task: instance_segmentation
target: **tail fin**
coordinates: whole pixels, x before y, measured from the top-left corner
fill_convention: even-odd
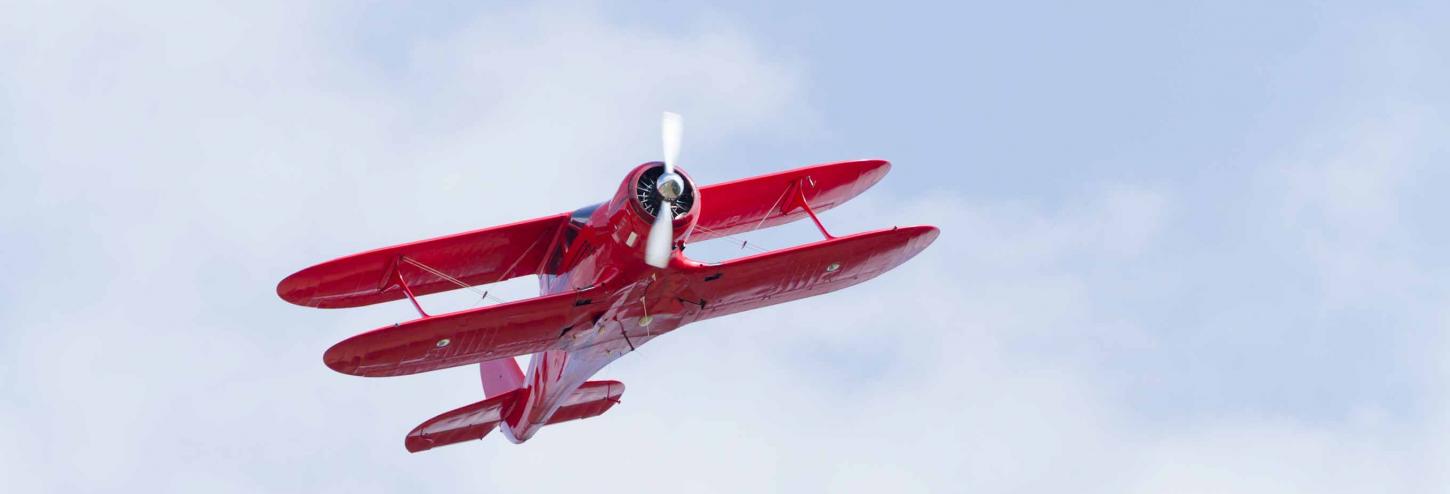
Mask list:
[[[494,430],[527,398],[527,390],[519,387],[495,396],[490,390],[493,386],[486,372],[484,379],[485,392],[490,396],[482,401],[444,413],[427,421],[413,429],[405,438],[405,446],[411,453],[471,440],[481,439]],[[566,399],[545,425],[597,416],[605,412],[618,402],[624,390],[623,384],[617,381],[588,381]],[[512,369],[517,372],[516,363]]]
[[[490,398],[504,394],[523,387],[524,377],[522,371],[515,358],[509,357],[480,363],[480,373],[485,396]]]

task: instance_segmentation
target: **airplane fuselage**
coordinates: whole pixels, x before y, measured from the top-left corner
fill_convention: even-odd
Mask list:
[[[608,307],[594,321],[561,330],[561,335],[567,342],[564,348],[532,354],[524,383],[528,390],[528,400],[500,426],[505,436],[515,443],[524,442],[545,425],[564,400],[604,366],[658,336],[685,325],[688,306],[698,308],[698,297],[690,299],[680,278],[644,263],[644,244],[654,218],[640,200],[638,188],[646,173],[662,165],[646,162],[628,174],[611,200],[575,210],[540,275],[541,296],[600,287],[609,299],[590,301]],[[685,214],[675,217],[675,243],[689,235],[698,215],[699,201],[694,199]],[[698,265],[673,250],[671,264]]]

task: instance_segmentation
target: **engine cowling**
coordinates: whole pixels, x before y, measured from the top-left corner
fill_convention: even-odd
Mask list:
[[[656,217],[661,200],[657,185],[659,177],[664,173],[663,162],[649,162],[638,166],[627,175],[615,197],[616,205],[625,218],[617,219],[621,222],[616,237],[628,247],[643,254],[644,242]],[[683,179],[683,189],[673,202],[673,233],[672,244],[677,244],[691,232],[696,223],[700,202],[694,180],[682,169],[676,168],[675,172]]]

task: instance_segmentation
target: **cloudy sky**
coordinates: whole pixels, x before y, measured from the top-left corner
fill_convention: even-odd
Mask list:
[[[869,8],[823,3],[586,2],[521,6],[511,2],[18,2],[0,7],[0,372],[0,490],[11,492],[183,491],[188,492],[604,491],[1339,492],[1444,492],[1450,484],[1450,261],[1450,165],[1450,9],[1442,2],[1227,2],[1182,7],[1156,2],[891,3]],[[896,166],[875,190],[823,217],[836,233],[912,224],[937,224],[944,233],[925,254],[875,281],[839,293],[687,327],[621,360],[600,375],[629,385],[622,404],[601,417],[548,428],[524,446],[498,437],[409,456],[401,437],[419,421],[482,397],[471,367],[394,379],[360,379],[328,371],[319,356],[333,341],[414,315],[406,303],[338,312],[293,307],[274,296],[275,283],[298,268],[355,251],[573,209],[606,198],[630,167],[659,157],[658,112],[686,115],[684,166],[705,184],[818,162],[881,156]],[[797,224],[750,236],[758,244],[779,248],[816,239],[813,227]],[[727,244],[690,250],[711,261],[742,254]],[[471,307],[468,296],[428,296],[437,309]],[[497,288],[508,299],[531,297],[529,279]]]

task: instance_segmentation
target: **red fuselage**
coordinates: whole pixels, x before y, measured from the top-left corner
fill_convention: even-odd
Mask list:
[[[608,309],[589,328],[571,328],[561,336],[572,341],[566,348],[533,354],[524,382],[530,389],[528,401],[503,423],[502,429],[512,442],[522,442],[538,431],[567,397],[604,366],[655,337],[684,325],[682,294],[677,280],[644,263],[644,244],[654,217],[639,198],[638,185],[646,172],[663,166],[656,162],[642,164],[629,173],[610,201],[575,210],[556,249],[550,256],[540,277],[541,295],[559,294],[584,289],[597,288],[606,293],[622,293],[609,301]],[[687,213],[674,218],[675,245],[690,234],[698,215],[700,201],[695,197]],[[671,267],[699,264],[684,258],[678,249],[673,251]],[[693,181],[681,170],[676,171],[685,177],[693,198]]]

